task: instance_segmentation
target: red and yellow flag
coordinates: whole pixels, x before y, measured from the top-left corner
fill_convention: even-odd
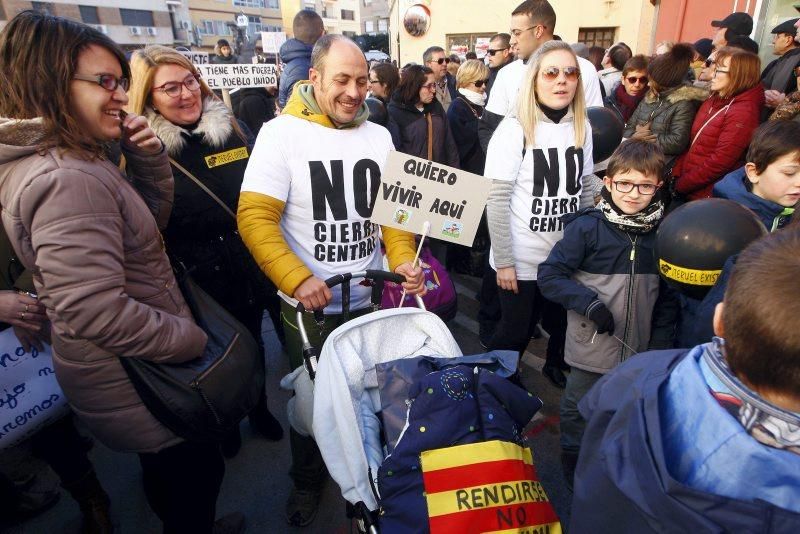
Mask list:
[[[508,442],[489,441],[480,443],[457,446],[422,452],[421,459],[431,534],[460,533],[561,534],[561,526],[553,508],[538,479],[533,463],[530,449]]]

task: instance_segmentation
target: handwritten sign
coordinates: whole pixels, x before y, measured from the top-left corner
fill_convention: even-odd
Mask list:
[[[254,87],[263,87],[271,85],[277,85],[277,67],[272,64],[234,64],[230,65],[218,64],[195,64],[200,71],[203,79],[211,89],[228,89]]]
[[[40,352],[33,347],[30,352],[26,352],[14,334],[12,328],[0,332],[0,450],[10,447],[32,435],[45,426],[66,414],[68,410],[66,399],[55,377],[50,347],[46,345],[44,351]]]
[[[262,46],[263,51],[266,53],[278,54],[281,46],[287,39],[285,32],[261,32]]]
[[[193,51],[178,51],[183,55],[192,63],[196,65],[202,65],[209,64],[209,52]]]
[[[372,214],[373,222],[418,234],[422,233],[425,222],[430,221],[430,237],[468,246],[472,245],[487,199],[491,182],[485,177],[398,152],[392,151],[389,155],[382,174],[381,183]]]

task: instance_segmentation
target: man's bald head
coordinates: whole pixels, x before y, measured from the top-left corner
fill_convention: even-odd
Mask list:
[[[320,38],[316,43],[312,51],[311,60],[311,67],[321,73],[324,73],[327,59],[332,50],[337,54],[359,55],[363,61],[365,69],[367,69],[367,64],[363,52],[354,41],[342,35],[334,34],[328,34]]]

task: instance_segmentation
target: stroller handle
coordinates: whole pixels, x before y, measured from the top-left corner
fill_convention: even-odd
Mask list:
[[[349,319],[350,309],[350,288],[349,281],[361,278],[374,281],[372,288],[371,302],[374,309],[379,309],[385,281],[401,284],[406,281],[403,275],[380,270],[366,270],[350,273],[346,273],[335,275],[325,280],[327,287],[332,288],[338,285],[342,285],[342,315],[345,322]],[[302,317],[306,310],[302,302],[298,302],[296,309],[296,319],[302,343],[304,365],[312,380],[314,380],[317,356],[316,349],[311,345]],[[320,327],[324,322],[324,313],[322,309],[313,311],[315,320]],[[424,303],[419,295],[415,295],[417,306],[421,309],[426,310]]]

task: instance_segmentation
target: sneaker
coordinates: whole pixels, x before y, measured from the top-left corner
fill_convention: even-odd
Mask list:
[[[309,525],[315,519],[318,509],[320,498],[320,492],[316,491],[301,490],[293,487],[286,505],[286,517],[288,524],[293,526],[302,527]]]
[[[245,516],[240,512],[235,512],[222,517],[214,522],[212,533],[215,534],[239,534],[245,531]]]

